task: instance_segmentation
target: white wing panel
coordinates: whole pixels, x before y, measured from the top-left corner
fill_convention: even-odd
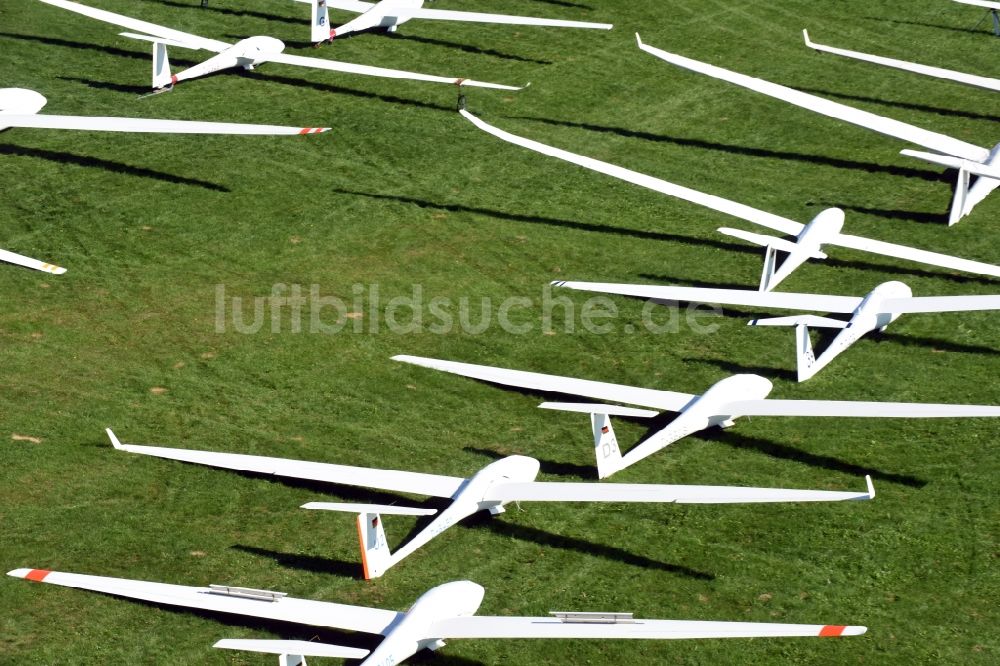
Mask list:
[[[633,639],[680,639],[821,636],[847,636],[864,634],[867,628],[860,626],[817,625],[762,623],[661,620],[635,620],[631,622],[607,623],[564,622],[554,617],[504,617],[473,616],[451,618],[433,623],[428,634],[442,639],[457,638],[512,638]]]
[[[39,0],[50,5],[118,26],[183,43],[190,48],[199,48],[215,52],[219,52],[229,47],[229,43],[205,38],[144,21],[67,0]]]
[[[267,61],[316,69],[322,69],[339,72],[396,79],[402,79],[441,83],[458,85],[516,91],[521,89],[521,87],[482,82],[469,79],[437,76],[373,66],[356,64],[311,57],[300,56],[282,53],[267,54]]]
[[[909,260],[920,263],[989,276],[1000,277],[1000,266],[974,261],[939,253],[909,247],[872,239],[845,234],[838,234],[830,243],[847,248],[865,251],[892,257]]]
[[[553,482],[495,484],[487,491],[484,500],[518,501],[595,502],[625,502],[707,504],[804,502],[859,500],[871,499],[868,492],[856,492],[715,486]]]
[[[313,127],[309,128],[235,123],[116,117],[70,116],[43,114],[34,114],[21,116],[5,115],[0,122],[11,127],[126,132],[200,134],[277,135],[297,135],[327,132],[330,128]]]
[[[708,194],[591,158],[582,156],[508,133],[484,122],[464,109],[459,112],[476,126],[490,134],[510,143],[596,171],[657,192],[682,199],[787,234],[796,235],[801,231],[803,225],[788,219],[713,195]]]
[[[562,393],[639,405],[672,411],[681,411],[695,396],[691,394],[633,387],[594,381],[450,361],[403,355],[397,355],[391,359],[493,383],[539,391]]]
[[[975,417],[1000,417],[1000,406],[983,406],[975,405],[874,402],[766,399],[762,400],[736,401],[723,406],[719,410],[735,416],[786,416],[858,418],[879,417],[918,418]]]
[[[284,596],[273,600],[226,595],[215,592],[210,587],[196,587],[44,570],[18,569],[7,573],[11,576],[68,587],[77,588],[156,603],[288,622],[313,626],[329,627],[375,634],[382,634],[404,614],[381,609],[302,599]]]
[[[905,123],[766,81],[727,70],[645,45],[639,39],[639,48],[665,61],[680,67],[703,74],[770,96],[823,115],[864,127],[874,131],[951,155],[963,157],[980,163],[989,157],[989,151],[981,147],[941,134],[916,127]]]
[[[39,260],[0,249],[0,261],[6,262],[37,270],[54,274],[62,274],[66,272],[65,268],[48,263]]]
[[[845,296],[780,292],[763,292],[747,290],[624,284],[561,281],[552,283],[556,286],[585,291],[616,294],[656,300],[713,303],[728,305],[740,305],[769,308],[845,313],[852,313],[861,302],[862,298]]]
[[[124,450],[134,453],[227,469],[316,481],[441,497],[451,497],[466,479],[454,477],[405,471],[388,470],[324,463],[293,460],[271,457],[125,444],[120,447]]]
[[[902,70],[961,83],[1000,92],[1000,80],[917,63],[854,51],[819,44],[811,41],[806,30],[802,31],[807,46],[815,50],[873,63]]]
[[[886,299],[880,306],[885,312],[900,313],[917,313],[995,310],[1000,309],[1000,295],[970,295],[962,296],[918,297]]]

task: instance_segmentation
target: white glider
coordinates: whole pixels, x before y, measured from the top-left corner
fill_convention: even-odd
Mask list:
[[[996,277],[1000,277],[1000,266],[993,265],[891,243],[843,233],[844,212],[837,208],[824,209],[805,225],[786,218],[714,195],[708,194],[621,167],[559,149],[503,131],[485,122],[463,109],[459,112],[477,127],[507,142],[599,172],[661,193],[688,201],[794,237],[793,240],[728,228],[718,228],[721,233],[765,247],[764,264],[760,284],[760,291],[770,291],[808,259],[823,259],[827,257],[822,248],[826,245],[834,245],[946,268]],[[784,260],[778,263],[777,256],[778,251],[786,253]]]
[[[932,153],[905,149],[902,154],[958,170],[958,179],[949,214],[949,225],[955,224],[1000,185],[1000,144],[988,149],[892,119],[756,78],[744,75],[645,45],[636,34],[640,49],[672,64],[755,91],[829,117],[844,121],[937,151]],[[971,175],[979,177],[970,187]]]
[[[658,300],[689,301],[770,308],[849,314],[848,320],[808,315],[751,320],[748,325],[794,326],[796,330],[797,377],[799,382],[808,380],[864,335],[875,330],[882,331],[903,313],[919,313],[1000,310],[1000,295],[913,297],[909,286],[897,281],[890,281],[879,285],[863,297],[792,293],[765,293],[744,290],[559,281],[553,285],[587,291],[618,294]],[[809,326],[842,330],[817,358],[814,353],[808,330]]]
[[[482,82],[469,79],[444,77],[282,53],[285,47],[284,43],[273,37],[257,36],[244,39],[234,44],[205,38],[67,0],[39,0],[44,3],[142,33],[122,32],[122,36],[152,42],[153,63],[152,84],[153,89],[168,89],[177,82],[202,76],[230,68],[239,67],[249,70],[262,63],[269,62],[354,74],[508,90],[519,90],[519,87]],[[167,45],[196,50],[206,50],[217,54],[198,64],[175,74],[171,73],[167,49]]]
[[[311,38],[314,43],[319,43],[352,33],[381,27],[393,33],[399,26],[412,18],[513,25],[523,25],[611,30],[611,24],[507,15],[447,10],[429,9],[423,7],[424,0],[382,0],[375,3],[352,0],[297,0],[311,5]],[[330,8],[362,14],[356,18],[336,28],[331,28],[328,12]]]
[[[380,577],[390,568],[453,525],[480,511],[489,511],[491,515],[500,515],[509,502],[626,502],[704,504],[759,503],[869,500],[875,496],[870,477],[866,477],[867,491],[860,492],[712,486],[543,482],[535,481],[540,465],[536,459],[518,455],[509,456],[491,463],[469,478],[464,478],[406,471],[378,469],[259,456],[124,444],[108,428],[107,433],[114,447],[128,452],[233,470],[397,492],[411,493],[452,500],[449,506],[418,533],[394,552],[390,552],[380,514],[422,516],[434,515],[437,510],[393,505],[315,502],[306,503],[302,508],[356,513],[364,575],[366,579]]]
[[[1000,79],[985,77],[932,66],[854,51],[819,44],[811,41],[807,32],[804,28],[803,35],[806,46],[820,52],[824,52],[916,73],[1000,92]]]
[[[739,622],[654,620],[633,618],[631,613],[551,612],[549,617],[476,616],[486,590],[472,581],[452,581],[427,590],[406,612],[296,598],[280,592],[219,585],[196,587],[54,571],[22,568],[7,572],[12,577],[87,590],[164,605],[381,635],[385,638],[373,651],[313,642],[272,640],[228,639],[217,642],[214,647],[282,655],[279,664],[304,664],[304,656],[364,658],[360,666],[388,666],[399,664],[422,649],[439,650],[448,639],[471,638],[628,639],[686,639],[776,637],[831,637],[864,635],[866,626],[816,625]]]
[[[803,417],[868,418],[1000,417],[1000,406],[987,406],[909,403],[767,399],[773,385],[766,378],[751,374],[737,374],[718,381],[700,395],[644,388],[450,361],[404,355],[397,355],[392,359],[492,383],[540,392],[563,394],[639,406],[643,409],[610,404],[587,403],[543,402],[541,408],[590,414],[599,477],[604,478],[638,461],[691,434],[715,426],[725,428],[735,425],[735,419],[745,416],[788,416]],[[611,416],[650,418],[658,416],[661,411],[677,412],[678,416],[670,423],[622,455],[610,421]]]
[[[51,115],[38,113],[47,103],[46,97],[35,91],[17,88],[2,88],[0,92],[0,131],[12,128],[34,128],[130,132],[269,135],[287,135],[310,134],[325,132],[331,128],[299,128],[282,126],[134,118]],[[4,250],[0,250],[0,260],[33,269],[54,274],[66,273],[66,268]]]

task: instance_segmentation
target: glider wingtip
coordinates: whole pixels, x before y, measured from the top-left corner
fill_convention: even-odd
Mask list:
[[[25,578],[31,570],[27,568],[19,568],[7,572],[7,575],[12,577],[19,578]]]
[[[111,428],[106,428],[106,433],[108,436],[111,443],[115,449],[120,450],[124,448],[120,441],[113,432]]]
[[[638,32],[635,33],[635,39],[636,37],[637,44],[640,48],[644,45]]]
[[[866,483],[868,494],[868,499],[874,499],[875,495],[875,491],[871,476],[870,474],[865,476]]]
[[[807,29],[803,28],[802,33],[804,40],[804,41],[806,45],[811,47],[812,43],[809,38],[808,31]]]

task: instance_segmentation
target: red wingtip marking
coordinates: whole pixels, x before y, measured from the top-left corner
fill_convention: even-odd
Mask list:
[[[821,630],[819,634],[820,637],[838,637],[842,635],[846,627],[845,626],[831,625],[825,625]]]
[[[299,132],[300,135],[304,135],[309,134],[312,128],[302,128]]]
[[[52,572],[50,570],[46,570],[32,569],[25,577],[26,579],[34,581],[39,582],[43,581],[47,575]]]

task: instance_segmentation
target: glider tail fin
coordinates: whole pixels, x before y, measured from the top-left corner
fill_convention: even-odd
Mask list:
[[[318,44],[331,39],[334,35],[330,28],[328,8],[326,0],[310,0],[311,8],[311,39],[314,44]]]
[[[595,452],[599,478],[606,478],[622,468],[622,457],[609,415],[605,413],[591,413],[591,419],[595,445]]]
[[[162,89],[170,87],[173,81],[166,44],[158,41],[154,41],[152,47],[153,58],[152,63],[152,87],[155,89]]]
[[[812,377],[815,372],[813,368],[816,360],[813,350],[808,328],[806,324],[800,322],[796,327],[797,381],[802,382]]]
[[[357,515],[357,524],[359,536],[364,574],[366,580],[382,576],[391,564],[391,555],[385,536],[380,513],[366,512]]]

